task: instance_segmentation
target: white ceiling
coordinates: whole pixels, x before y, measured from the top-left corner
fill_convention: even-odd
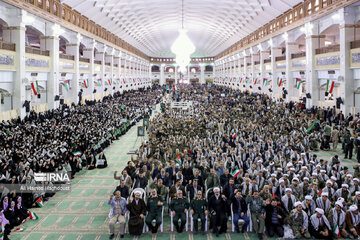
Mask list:
[[[182,16],[182,0],[61,0],[63,2],[132,45],[149,56],[156,57],[174,57],[170,50],[172,44],[178,36],[178,29],[181,28]],[[184,0],[184,26],[188,31],[189,38],[191,39],[196,47],[196,52],[191,56],[196,57],[206,57],[215,56],[236,42],[283,13],[298,3],[302,2],[302,0]]]

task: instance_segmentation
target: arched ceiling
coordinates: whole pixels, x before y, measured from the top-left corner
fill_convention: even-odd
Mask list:
[[[170,48],[178,35],[178,31],[181,27],[182,17],[182,0],[61,0],[61,1],[118,36],[133,46],[137,48],[149,56],[156,57],[173,57]],[[192,55],[195,57],[207,57],[214,56],[226,49],[236,42],[283,13],[302,1],[303,0],[184,0],[184,26],[188,31],[189,38],[191,39],[196,47],[196,52]]]

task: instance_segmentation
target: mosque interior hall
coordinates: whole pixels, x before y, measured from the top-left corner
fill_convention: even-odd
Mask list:
[[[185,240],[278,239],[360,239],[360,0],[67,0],[0,0],[0,240],[90,240],[119,239]]]

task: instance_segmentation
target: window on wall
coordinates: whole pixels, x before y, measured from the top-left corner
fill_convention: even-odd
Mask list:
[[[210,72],[214,71],[213,70],[213,66],[209,65],[205,66],[205,71]]]

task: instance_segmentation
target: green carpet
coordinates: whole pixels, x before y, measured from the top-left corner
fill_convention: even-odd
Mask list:
[[[130,157],[127,152],[136,148],[141,144],[141,140],[136,138],[137,127],[132,127],[129,132],[111,145],[105,151],[108,161],[109,167],[105,169],[97,169],[89,171],[84,170],[77,174],[72,184],[72,191],[69,193],[58,193],[48,202],[46,202],[43,208],[31,209],[39,216],[39,220],[29,220],[20,227],[25,228],[24,232],[15,232],[10,235],[10,240],[42,240],[46,239],[53,240],[95,240],[108,239],[108,221],[109,206],[107,203],[110,195],[118,183],[118,181],[113,179],[114,170],[121,171],[125,166]],[[188,233],[176,234],[170,234],[170,218],[165,211],[164,220],[164,233],[153,235],[149,233],[144,234],[138,239],[179,240],[205,240],[220,239],[218,240],[241,239],[239,240],[257,239],[256,235],[252,233],[244,234],[231,233],[231,223],[228,221],[228,234],[222,234],[218,239],[213,234],[199,235],[193,235],[190,231],[190,225]],[[316,152],[320,159],[329,160],[336,152]],[[349,160],[342,160],[342,165],[348,166],[352,172],[352,167],[356,162]],[[135,239],[127,234],[126,234],[124,239]],[[342,159],[343,155],[339,150],[337,153]],[[119,224],[116,227],[116,233],[119,232]],[[119,233],[115,239],[120,239]],[[137,124],[142,124],[142,121]]]

